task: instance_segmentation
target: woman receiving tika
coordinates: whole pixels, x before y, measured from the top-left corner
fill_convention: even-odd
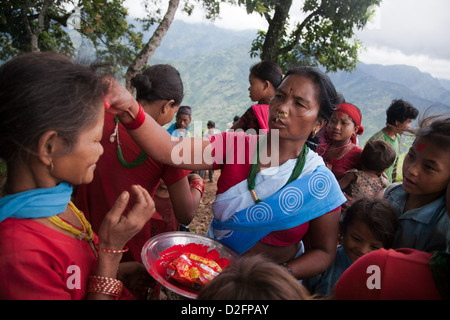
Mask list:
[[[213,205],[214,216],[207,235],[231,247],[241,254],[263,253],[275,261],[283,264],[298,279],[309,277],[324,271],[332,262],[335,256],[340,205],[346,201],[333,174],[325,165],[321,157],[307,148],[305,141],[319,132],[331,117],[337,96],[334,86],[324,73],[314,68],[300,67],[289,70],[270,103],[269,116],[269,131],[265,136],[247,135],[242,132],[227,132],[215,135],[208,139],[188,138],[172,141],[170,135],[148,116],[130,94],[115,81],[107,96],[111,105],[110,112],[117,113],[121,122],[131,123],[134,130],[129,130],[130,135],[145,152],[163,163],[194,170],[221,169],[216,200]],[[301,256],[300,244],[308,231],[308,240]]]

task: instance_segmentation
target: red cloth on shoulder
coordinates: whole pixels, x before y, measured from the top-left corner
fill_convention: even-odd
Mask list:
[[[85,298],[87,286],[88,276],[94,272],[96,264],[96,259],[90,246],[86,241],[78,240],[48,227],[34,220],[10,218],[0,222],[0,299],[5,300],[77,300]],[[79,283],[79,288],[68,286],[72,284]],[[76,271],[80,281],[76,282]]]

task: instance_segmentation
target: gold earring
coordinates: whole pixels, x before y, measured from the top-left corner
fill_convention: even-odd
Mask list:
[[[49,172],[53,172],[54,170],[54,165],[52,161],[50,164],[50,167]]]
[[[311,138],[314,138],[315,137],[317,133],[317,129],[314,129],[313,133],[311,134]]]

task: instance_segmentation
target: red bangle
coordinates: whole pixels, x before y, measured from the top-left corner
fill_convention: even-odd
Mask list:
[[[143,108],[138,102],[139,108],[139,112],[136,118],[136,119],[129,123],[122,123],[123,126],[128,130],[133,130],[137,129],[144,123],[145,119],[145,113]]]
[[[122,292],[123,288],[123,284],[120,280],[113,278],[106,277],[100,276],[89,276],[88,279],[87,293],[96,293],[108,295],[115,297],[117,299],[119,298]]]
[[[123,248],[125,249],[120,250],[116,250],[104,249],[97,246],[99,245],[95,245],[95,248],[99,251],[110,253],[124,253],[128,251],[130,249],[126,246]]]
[[[190,188],[197,189],[201,194],[201,196],[203,196],[204,190],[204,184],[203,180],[194,180],[190,182]]]

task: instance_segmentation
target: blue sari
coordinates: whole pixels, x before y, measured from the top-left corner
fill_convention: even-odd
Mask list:
[[[345,202],[346,200],[333,173],[324,164],[320,157],[315,153],[309,150],[306,165],[300,177],[280,190],[275,188],[282,187],[289,177],[293,163],[284,164],[276,169],[274,174],[258,173],[256,183],[260,190],[279,190],[265,198],[262,202],[255,205],[246,187],[246,180],[231,188],[217,197],[218,203],[213,204],[214,217],[207,235],[229,246],[241,254],[253,247],[258,241],[268,234],[273,231],[290,229],[321,216],[335,209]],[[255,188],[258,195],[262,194]]]

